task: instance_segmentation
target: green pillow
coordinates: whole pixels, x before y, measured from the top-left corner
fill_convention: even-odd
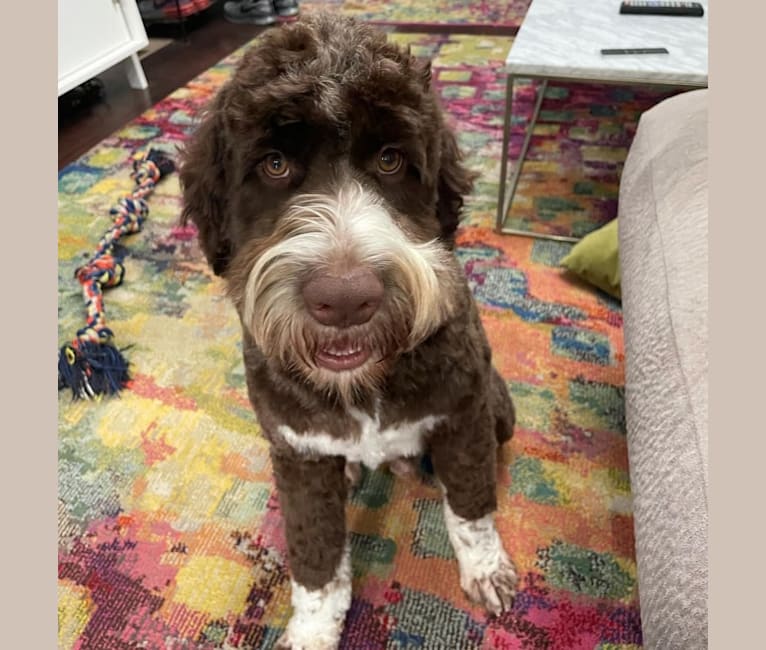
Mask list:
[[[588,282],[617,298],[621,298],[620,272],[618,250],[618,223],[616,218],[604,226],[588,234],[575,244],[571,250],[561,261],[561,265]]]

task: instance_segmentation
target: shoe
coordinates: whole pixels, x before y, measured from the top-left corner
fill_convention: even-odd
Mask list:
[[[274,7],[277,15],[281,18],[291,18],[297,16],[299,12],[298,0],[273,0]]]
[[[210,7],[214,4],[216,0],[192,0],[193,4],[197,7],[198,12],[204,11]]]
[[[227,20],[237,23],[243,23],[252,24],[263,26],[273,25],[276,21],[276,16],[274,8],[270,0],[230,0],[224,4],[224,14]]]
[[[58,98],[58,107],[59,119],[86,107],[94,105],[104,100],[105,96],[105,87],[102,81],[98,77],[87,81],[64,94]]]
[[[200,6],[193,0],[156,0],[140,0],[138,4],[139,11],[143,19],[149,21],[176,21],[192,15],[201,10]]]

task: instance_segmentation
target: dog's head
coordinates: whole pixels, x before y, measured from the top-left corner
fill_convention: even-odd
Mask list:
[[[184,191],[184,217],[198,226],[201,246],[214,271],[225,278],[243,322],[264,354],[297,372],[317,386],[349,399],[356,389],[373,389],[399,354],[416,346],[450,317],[459,274],[451,252],[464,195],[471,190],[471,175],[463,168],[454,135],[446,125],[431,85],[430,65],[388,41],[384,34],[350,19],[322,14],[267,33],[244,57],[232,79],[222,88],[186,149],[180,175]]]

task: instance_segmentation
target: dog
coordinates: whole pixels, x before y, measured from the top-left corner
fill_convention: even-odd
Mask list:
[[[512,436],[516,413],[505,383],[493,367],[490,348],[468,285],[454,254],[454,240],[465,198],[475,179],[462,163],[461,153],[432,88],[430,62],[419,60],[374,28],[338,15],[318,14],[266,33],[244,56],[230,80],[219,91],[184,149],[180,173],[183,195],[182,221],[196,224],[201,248],[214,273],[222,277],[241,321],[248,395],[269,447],[285,527],[293,612],[277,648],[325,650],[337,647],[351,600],[351,574],[345,515],[350,475],[359,462],[373,469],[428,453],[442,494],[447,531],[457,559],[461,587],[469,598],[495,614],[510,609],[515,593],[517,574],[495,527],[497,449]]]

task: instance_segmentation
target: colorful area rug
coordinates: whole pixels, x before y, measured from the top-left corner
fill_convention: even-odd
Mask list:
[[[506,28],[512,33],[520,26],[531,0],[483,0],[478,2],[467,0],[398,0],[394,2],[386,0],[310,0],[301,4],[304,10],[309,11],[320,9],[341,12],[375,24],[405,27],[448,26],[454,29],[462,26],[481,27]]]
[[[441,516],[439,494],[429,479],[403,481],[383,472],[368,473],[349,505],[355,593],[342,645],[343,650],[412,649],[459,650],[540,648],[554,650],[635,650],[641,642],[623,400],[624,355],[620,304],[563,274],[557,264],[570,245],[492,233],[499,161],[503,78],[498,71],[510,40],[469,36],[393,35],[434,59],[434,78],[468,153],[468,164],[482,174],[459,235],[457,253],[477,299],[498,366],[516,402],[519,428],[504,453],[499,482],[498,527],[520,571],[522,584],[512,612],[490,619],[463,598]],[[144,231],[127,239],[126,280],[106,296],[107,320],[132,363],[133,382],[120,398],[76,403],[62,390],[59,406],[59,648],[80,650],[272,648],[289,616],[289,585],[285,565],[285,543],[264,440],[247,401],[239,346],[240,326],[198,249],[193,230],[178,228],[179,186],[173,174],[155,189]],[[83,322],[83,300],[72,274],[109,224],[107,210],[131,186],[129,157],[136,148],[150,146],[173,152],[192,129],[194,116],[230,74],[240,50],[98,145],[59,174],[59,339],[66,342]],[[566,151],[568,168],[578,169],[576,160],[604,162],[598,138],[617,138],[585,107],[550,122],[580,139]],[[567,201],[575,201],[589,214],[602,181],[591,177],[591,190],[564,185],[551,195],[544,179],[521,185],[552,217],[547,223],[562,223]],[[613,107],[614,121],[637,112],[637,95],[604,95],[603,88],[576,95],[566,89],[575,105]],[[563,101],[562,91],[551,88],[551,102]],[[578,123],[580,114],[588,114],[591,126]],[[558,170],[551,154],[547,170]]]
[[[616,218],[620,174],[641,113],[676,91],[589,84],[564,84],[550,82],[547,88],[506,226],[540,234],[581,237]],[[427,34],[391,34],[390,38],[411,45],[414,54],[434,58],[435,78],[446,109],[454,117],[461,144],[469,154],[469,164],[481,174],[471,204],[470,224],[488,226],[495,223],[499,184],[505,92],[504,62],[513,41],[513,37]],[[537,91],[536,83],[520,80],[515,83],[509,155],[512,161],[518,159],[527,125],[532,115]]]

